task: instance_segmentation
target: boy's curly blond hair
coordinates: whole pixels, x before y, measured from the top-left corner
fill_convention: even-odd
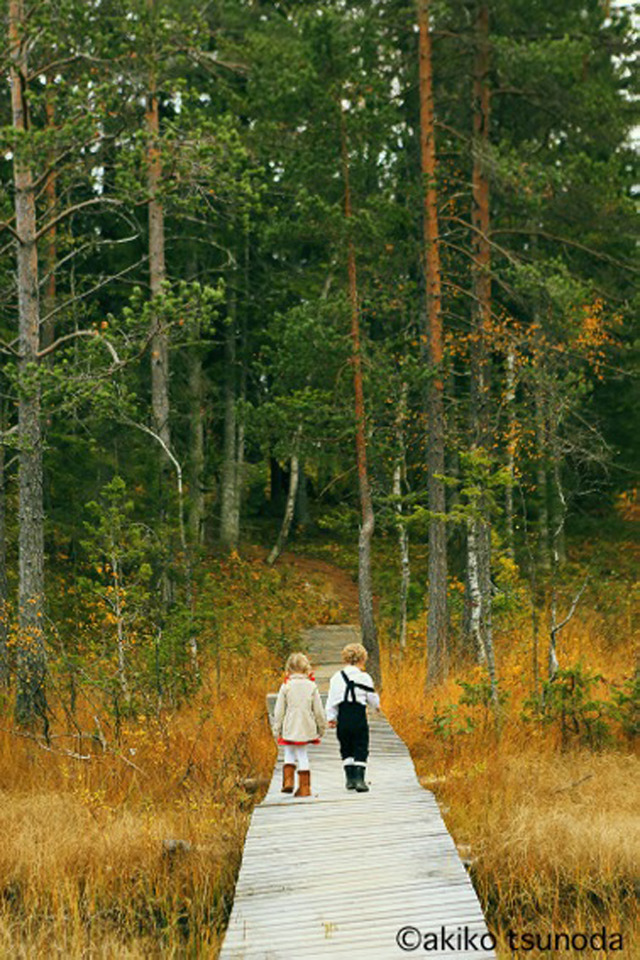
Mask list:
[[[351,643],[344,647],[341,654],[343,663],[350,665],[356,665],[360,663],[365,664],[368,657],[367,651],[363,645],[359,643]]]
[[[294,652],[288,657],[285,668],[287,674],[297,673],[308,674],[311,672],[311,664],[307,656],[301,652]]]

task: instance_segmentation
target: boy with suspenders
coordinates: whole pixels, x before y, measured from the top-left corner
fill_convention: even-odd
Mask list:
[[[366,649],[358,642],[346,646],[342,652],[343,669],[334,674],[331,680],[325,709],[328,725],[336,728],[346,780],[346,789],[361,792],[368,792],[369,788],[365,781],[365,772],[369,749],[369,730],[366,711],[367,705],[379,710],[380,702],[369,674],[363,671],[368,657]]]

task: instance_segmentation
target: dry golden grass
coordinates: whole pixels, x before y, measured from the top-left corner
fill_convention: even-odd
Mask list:
[[[224,640],[234,651],[250,645],[248,656],[227,652],[206,670],[201,693],[188,705],[125,720],[118,738],[104,711],[100,718],[107,749],[96,739],[73,737],[58,724],[50,753],[12,731],[7,718],[0,727],[0,960],[62,957],[66,960],[140,960],[144,958],[212,958],[217,955],[252,806],[261,794],[248,791],[245,778],[268,779],[276,752],[264,715],[264,694],[276,684],[279,665],[260,643],[262,625],[285,623],[291,637],[304,625],[339,616],[339,607],[349,608],[349,592],[341,580],[339,592],[313,583],[317,569],[310,563],[300,572],[284,568],[281,579],[258,563],[244,563],[235,558],[216,571],[216,584],[227,598]],[[414,645],[401,660],[385,659],[384,708],[412,751],[420,777],[437,793],[453,836],[473,863],[474,879],[495,931],[503,938],[507,930],[586,930],[606,924],[608,931],[624,930],[624,960],[640,957],[640,924],[631,909],[640,853],[636,811],[640,787],[639,760],[626,748],[596,755],[577,749],[560,754],[558,733],[519,721],[520,709],[530,687],[531,653],[527,626],[517,622],[497,643],[502,685],[511,695],[499,736],[490,712],[481,707],[458,708],[457,723],[472,714],[479,722],[473,733],[436,738],[432,729],[434,705],[441,713],[460,698],[456,680],[478,680],[475,667],[449,680],[434,698],[425,698],[421,630],[416,627]],[[619,624],[588,610],[562,633],[559,653],[564,664],[578,660],[616,680],[629,673],[633,661],[627,645],[629,611],[624,607]],[[80,700],[77,720],[85,734],[96,733],[94,706]],[[167,850],[167,840],[183,840],[186,849]],[[92,756],[88,761],[65,756],[64,750]]]
[[[248,664],[231,658],[224,665],[220,694],[212,697],[209,683],[188,707],[152,718],[139,717],[124,726],[119,744],[110,744],[106,753],[96,741],[89,762],[41,750],[36,744],[4,730],[0,740],[0,957],[130,958],[216,955],[254,796],[246,790],[245,778],[268,778],[276,752],[264,713],[264,694],[273,683],[273,663],[265,650],[256,650]]]
[[[558,730],[521,720],[522,706],[531,689],[532,662],[528,632],[523,625],[498,638],[497,654],[503,690],[510,694],[498,730],[490,710],[480,706],[457,706],[462,691],[457,681],[476,682],[482,673],[475,666],[460,672],[430,696],[424,694],[425,668],[416,643],[402,658],[385,657],[383,707],[410,749],[422,784],[435,791],[447,823],[464,857],[471,861],[473,879],[505,958],[512,955],[505,940],[508,929],[521,933],[578,932],[602,929],[623,934],[624,950],[615,954],[629,960],[640,957],[640,918],[637,907],[640,854],[640,760],[622,736],[613,747],[594,753],[575,745],[561,752]],[[626,631],[617,631],[597,613],[587,611],[561,635],[560,657],[564,664],[578,662],[616,682],[631,674],[635,662]],[[531,957],[602,957],[602,952],[587,949],[554,953],[533,949],[525,954]],[[444,737],[434,732],[433,717],[445,715],[449,707],[456,732]],[[474,717],[475,729],[462,733],[466,717]]]
[[[205,621],[200,637],[203,681],[200,691],[190,702],[175,709],[159,708],[152,694],[142,698],[145,713],[115,722],[106,704],[96,703],[96,689],[78,689],[74,724],[50,692],[53,721],[50,748],[13,730],[10,704],[5,704],[0,727],[0,960],[63,958],[67,960],[141,960],[145,958],[212,958],[217,956],[228,913],[251,810],[268,782],[277,752],[265,713],[265,694],[278,686],[286,646],[304,627],[332,618],[339,610],[324,576],[283,566],[271,570],[256,556],[246,560],[236,555],[206,562],[197,602],[205,609],[222,611],[216,622]],[[79,626],[79,648],[89,665],[93,625],[85,639],[86,617]]]
[[[0,724],[0,960],[63,958],[67,960],[216,957],[228,914],[251,810],[269,779],[277,751],[263,709],[267,691],[277,688],[282,662],[267,647],[284,652],[285,636],[295,638],[302,627],[330,618],[336,605],[322,579],[288,569],[269,570],[258,558],[246,561],[236,556],[210,564],[202,589],[202,604],[225,610],[213,636],[200,636],[204,657],[209,644],[213,659],[203,665],[202,689],[190,702],[174,710],[158,708],[149,696],[144,714],[123,719],[118,727],[107,709],[79,690],[75,720],[80,736],[51,694],[54,719],[50,749],[13,730],[9,704]]]

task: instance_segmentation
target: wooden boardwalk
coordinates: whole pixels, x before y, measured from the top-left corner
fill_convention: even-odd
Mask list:
[[[335,733],[329,730],[320,747],[310,748],[312,799],[298,799],[281,794],[281,756],[265,799],[254,811],[247,837],[229,925],[220,960],[388,960],[412,954],[434,958],[494,958],[481,907],[432,794],[419,786],[408,750],[384,718],[374,716],[371,720],[371,755],[367,773],[369,794],[346,792]],[[338,667],[341,648],[359,637],[355,627],[316,627],[305,636],[302,647],[311,652],[321,692],[326,692],[328,678]],[[398,933],[403,930],[404,949],[398,944]]]

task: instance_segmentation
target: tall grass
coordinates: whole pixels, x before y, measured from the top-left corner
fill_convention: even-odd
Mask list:
[[[425,671],[418,625],[411,646],[402,658],[387,645],[384,667],[384,710],[410,749],[422,784],[435,792],[449,829],[469,867],[490,924],[501,944],[501,957],[512,956],[507,940],[508,932],[540,934],[541,949],[527,950],[528,957],[601,957],[605,954],[589,948],[566,949],[562,940],[562,954],[543,949],[547,932],[576,933],[606,929],[608,934],[622,933],[625,960],[640,957],[640,921],[637,904],[640,851],[640,763],[632,745],[614,719],[598,750],[585,750],[577,735],[563,739],[560,720],[549,723],[523,718],[532,687],[531,638],[523,622],[498,636],[497,651],[504,702],[497,712],[488,704],[476,703],[465,692],[481,689],[482,671],[474,665],[455,673],[438,691],[425,694]],[[602,672],[610,682],[620,683],[634,671],[634,655],[627,630],[616,631],[598,612],[585,610],[562,634],[562,665],[580,663],[582,671]]]
[[[34,743],[4,731],[0,735],[0,951],[1,957],[93,957],[214,956],[229,904],[253,798],[243,785],[246,778],[267,779],[276,752],[264,715],[264,695],[273,672],[267,651],[253,652],[250,677],[241,664],[229,662],[224,665],[221,695],[213,699],[205,693],[173,715],[130,720],[122,731],[119,745],[105,754],[96,742],[89,761],[46,752]]]
[[[284,647],[304,627],[326,618],[333,603],[316,584],[290,570],[270,571],[259,562],[232,561],[211,565],[212,588],[224,609],[217,623],[215,651],[206,635],[202,637],[203,675],[200,690],[190,701],[171,709],[160,705],[116,720],[85,691],[79,688],[73,727],[60,720],[54,723],[50,743],[29,738],[12,728],[8,704],[0,723],[0,958],[78,958],[215,958],[232,901],[234,885],[251,810],[268,782],[276,752],[265,713],[265,694],[277,686]],[[66,717],[52,695],[53,716]]]

